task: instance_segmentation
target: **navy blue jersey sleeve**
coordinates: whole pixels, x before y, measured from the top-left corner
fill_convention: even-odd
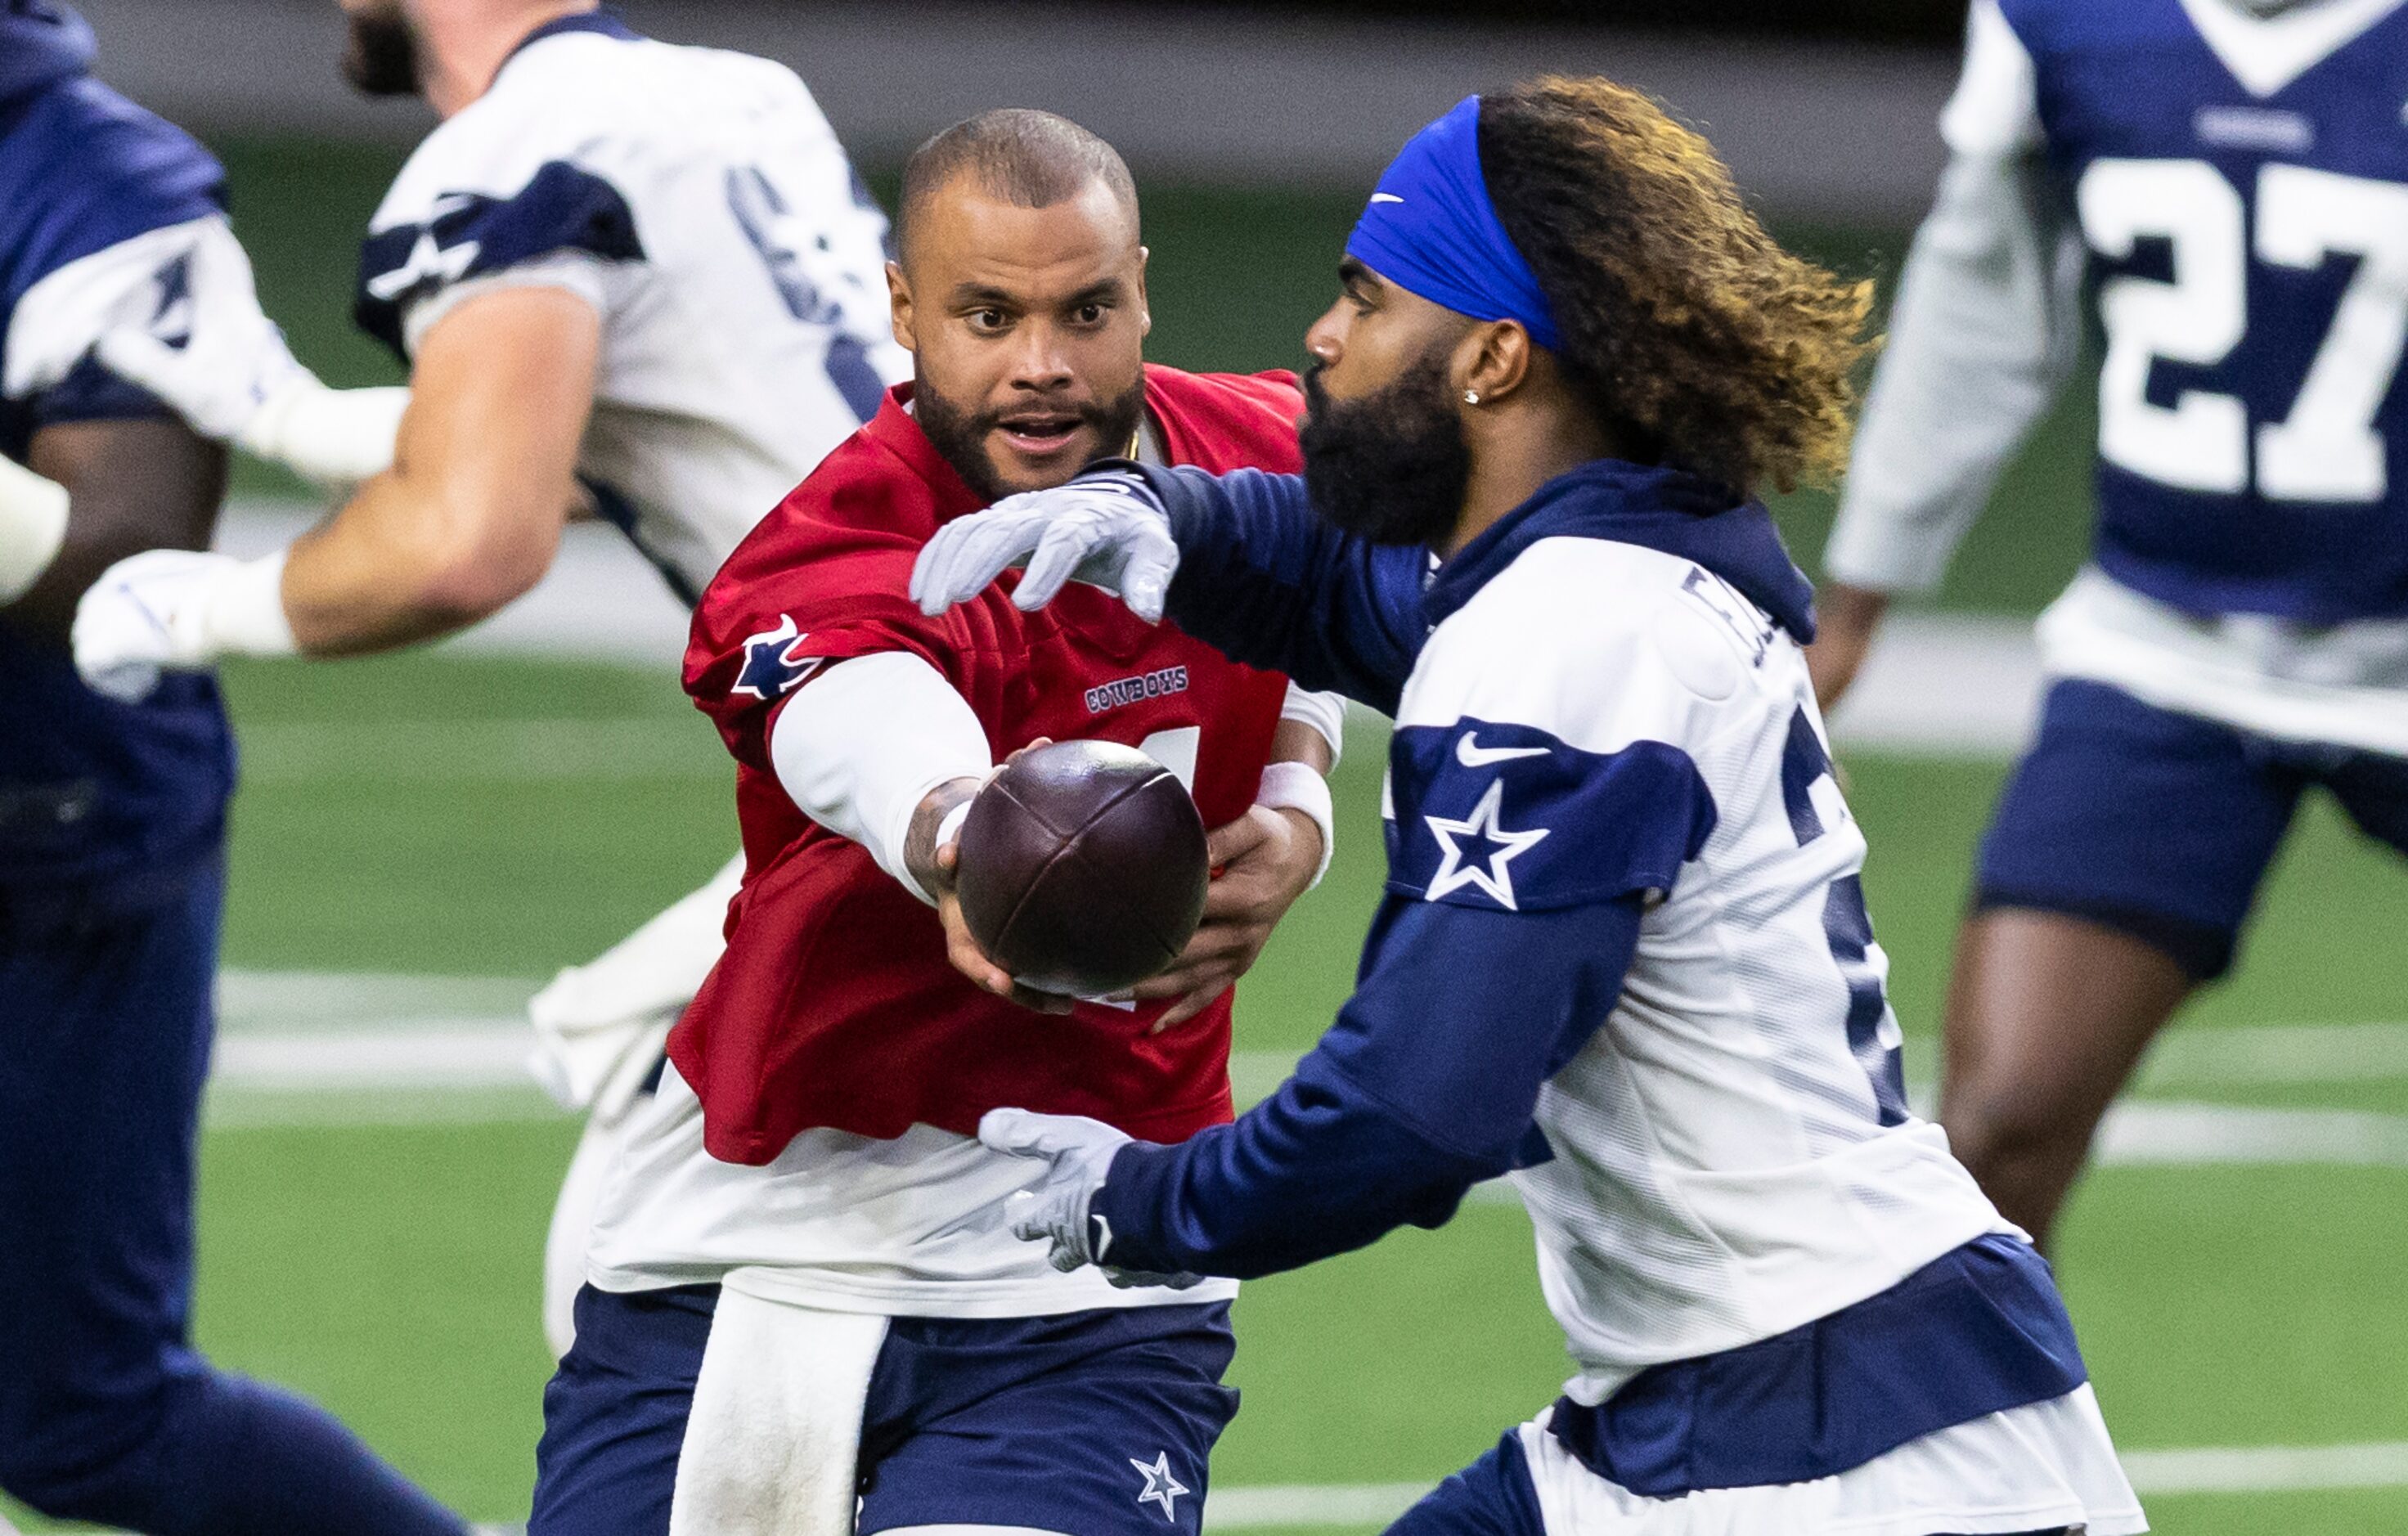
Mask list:
[[[1219,477],[1190,467],[1148,467],[1142,471],[1168,511],[1182,559],[1168,596],[1168,613],[1181,627],[1244,664],[1285,673],[1305,688],[1336,692],[1391,714],[1427,632],[1420,603],[1428,570],[1427,554],[1418,547],[1376,546],[1334,528],[1313,512],[1301,477],[1244,470]]]
[[[91,79],[79,76],[60,81],[0,111],[0,359],[7,356],[7,337],[18,308],[46,278],[142,236],[222,212],[224,177],[217,162],[192,137]],[[0,451],[22,460],[33,434],[43,426],[82,421],[166,416],[165,406],[85,358],[54,382],[17,398],[0,399]],[[151,274],[154,326],[177,323],[184,290],[184,256],[174,256]]]
[[[1436,1227],[1449,1218],[1471,1184],[1550,1156],[1532,1118],[1541,1086],[1584,1046],[1612,1010],[1638,941],[1643,901],[1638,897],[1533,913],[1387,897],[1371,935],[1361,983],[1328,1032],[1278,1093],[1240,1118],[1173,1147],[1138,1142],[1121,1150],[1089,1208],[1112,1234],[1104,1256],[1114,1267],[1250,1278],[1294,1268],[1366,1245],[1399,1225]]]

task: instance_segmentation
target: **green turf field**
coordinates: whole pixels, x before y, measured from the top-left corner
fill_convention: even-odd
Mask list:
[[[414,657],[323,668],[241,666],[228,679],[251,770],[236,807],[226,963],[242,970],[538,980],[598,950],[713,870],[734,844],[726,770],[715,741],[664,674],[526,662]],[[439,1495],[482,1521],[523,1517],[547,1363],[535,1315],[542,1227],[576,1128],[519,1095],[357,1100],[355,1113],[223,1114],[204,1139],[198,1336],[219,1360],[316,1394]],[[2110,1421],[2127,1450],[2408,1443],[2408,1327],[2399,1257],[2408,1223],[2408,1159],[2334,1156],[2323,1163],[2177,1162],[2102,1169],[2084,1188],[2063,1235],[2062,1271]],[[1213,1468],[1215,1488],[1334,1488],[1433,1481],[1550,1400],[1568,1366],[1535,1289],[1527,1223],[1514,1207],[1474,1201],[1441,1233],[1407,1233],[1314,1270],[1251,1285],[1240,1307],[1242,1413]],[[2408,1055],[2360,1060],[2353,1036],[2286,1035],[2255,1055],[2272,1028],[2401,1021],[2408,972],[2399,943],[2408,874],[2319,805],[2305,819],[2270,890],[2240,978],[2199,1002],[2143,1092],[2154,1103],[2292,1112],[2396,1148],[2408,1106]],[[1170,190],[1150,193],[1159,357],[1204,366],[1285,363],[1321,298],[1353,199]],[[1969,854],[2003,765],[1855,756],[1845,766],[1874,852],[1865,879],[1918,1079],[1932,1070],[1931,1035]],[[302,353],[345,382],[384,377],[373,350],[342,331],[352,238],[393,157],[253,142],[225,146],[263,283]],[[1306,1046],[1343,996],[1378,879],[1377,742],[1358,742],[1341,771],[1341,853],[1329,883],[1301,905],[1241,994],[1240,1046],[1272,1061]],[[2029,610],[2077,559],[2082,424],[2076,407],[2038,445],[1961,563],[1950,605]],[[2387,1487],[2172,1495],[2149,1500],[2158,1529],[2186,1534],[2408,1530],[2408,1488],[2392,1456]],[[1798,238],[1850,270],[1886,271],[1898,238],[1807,230]],[[1795,544],[1811,557],[1822,506],[1803,497],[1784,508]],[[1376,1515],[1336,1515],[1321,1530],[1375,1529]]]
[[[256,771],[237,803],[227,962],[248,970],[366,971],[537,978],[593,953],[710,871],[730,843],[725,776],[715,742],[662,675],[517,662],[409,658],[319,668],[245,666],[229,682]],[[359,1125],[231,1122],[205,1137],[198,1333],[220,1359],[318,1394],[437,1492],[483,1520],[523,1514],[546,1364],[534,1313],[542,1227],[575,1128],[516,1099],[494,1113],[464,1099],[459,1123],[364,1103]],[[2408,1332],[2400,1313],[2399,1234],[2408,1224],[2408,1170],[2398,1168],[2111,1168],[2091,1179],[2065,1232],[2063,1271],[2113,1426],[2128,1449],[2408,1441]],[[1436,1478],[1549,1399],[1567,1365],[1535,1291],[1526,1223],[1514,1208],[1476,1202],[1440,1234],[1407,1233],[1317,1270],[1254,1285],[1240,1304],[1242,1413],[1214,1470],[1218,1486],[1387,1484]],[[2271,893],[2243,976],[2195,1008],[2187,1033],[2260,1025],[2346,1023],[2398,1018],[2401,869],[2361,846],[2321,807],[2304,825]],[[1874,851],[1867,880],[1917,1077],[1930,1069],[1928,1039],[1966,858],[1999,768],[1858,757],[1847,766]],[[1378,876],[1375,741],[1344,765],[1341,852],[1330,883],[1303,904],[1241,996],[1240,1047],[1258,1052],[1300,1050],[1340,1000]],[[2385,1491],[2165,1498],[2153,1502],[2162,1530],[2392,1532],[2408,1526],[2408,1487]],[[2157,1098],[2408,1114],[2408,1080],[2213,1082],[2173,1071]],[[509,733],[587,744],[546,777],[495,768],[462,747]]]

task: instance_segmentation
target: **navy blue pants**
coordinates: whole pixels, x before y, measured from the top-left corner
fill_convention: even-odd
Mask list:
[[[1036,1318],[980,1319],[894,1318],[872,1372],[861,1437],[859,1533],[946,1524],[1015,1526],[1082,1536],[1197,1536],[1211,1449],[1236,1412],[1238,1393],[1221,1383],[1235,1348],[1225,1303],[1095,1310]],[[665,1536],[688,1414],[718,1298],[715,1285],[617,1295],[586,1287],[576,1300],[577,1341],[545,1393],[545,1426],[529,1536]]]
[[[2036,742],[2011,777],[1980,851],[1974,905],[2057,911],[2125,932],[2169,954],[2194,981],[2212,981],[2229,969],[2258,887],[2305,792],[2326,789],[2366,834],[2408,853],[2408,761],[2343,747],[2281,741],[2256,737],[2221,723],[2156,708],[2103,682],[2059,681],[2049,690]]]
[[[173,1536],[455,1536],[466,1528],[401,1479],[322,1411],[261,1385],[214,1371],[188,1345],[194,1149],[200,1092],[209,1054],[222,872],[213,865],[155,881],[135,903],[0,889],[0,1489],[51,1516]]]

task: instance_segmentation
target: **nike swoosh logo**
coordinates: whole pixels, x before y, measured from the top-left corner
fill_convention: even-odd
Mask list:
[[[1476,733],[1468,733],[1457,741],[1456,758],[1465,768],[1479,768],[1515,759],[1549,754],[1549,749],[1542,747],[1516,748],[1484,748],[1476,745]]]
[[[1401,204],[1405,201],[1400,195],[1385,193],[1375,193],[1369,197],[1369,202],[1374,205],[1385,203]]]
[[[1098,1266],[1103,1264],[1113,1241],[1113,1236],[1108,1219],[1100,1213],[1091,1213],[1089,1218],[1095,1229],[1091,1256],[1092,1262]]]

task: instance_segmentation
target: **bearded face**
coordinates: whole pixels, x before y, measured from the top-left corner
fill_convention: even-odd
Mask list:
[[[1462,513],[1469,483],[1472,460],[1448,380],[1449,340],[1439,340],[1394,379],[1374,392],[1341,402],[1329,397],[1316,365],[1303,378],[1309,412],[1299,433],[1308,491],[1317,510],[1335,526],[1379,544],[1435,545],[1451,534]]]
[[[344,10],[348,25],[348,39],[341,65],[345,79],[363,94],[378,98],[418,94],[422,87],[421,49],[417,30],[405,10],[403,0],[346,0]]]

